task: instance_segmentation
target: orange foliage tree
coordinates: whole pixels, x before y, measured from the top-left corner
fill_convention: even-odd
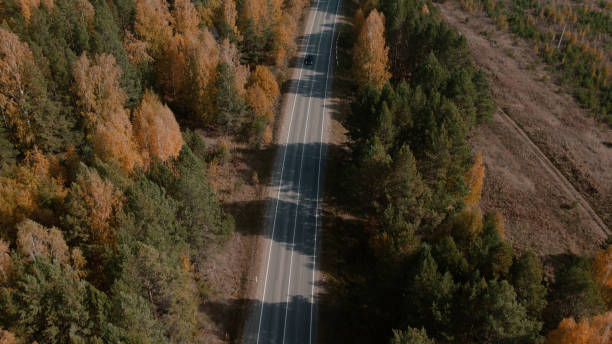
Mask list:
[[[159,97],[150,91],[146,91],[139,107],[134,111],[134,134],[135,140],[139,147],[144,160],[148,165],[153,157],[165,161],[178,155],[184,143],[179,126],[171,110],[160,101]]]
[[[41,4],[41,0],[18,0],[19,8],[20,6],[20,11],[27,23],[29,23],[32,13],[34,9],[40,8]],[[42,0],[42,4],[49,9],[52,9],[54,6],[54,0]]]
[[[243,40],[241,34],[237,26],[237,22],[238,12],[236,8],[236,4],[234,0],[225,0],[220,6],[217,17],[217,21],[219,22],[221,29],[225,31],[226,35],[229,33],[239,40]]]
[[[61,176],[54,177],[53,173],[58,174],[57,169],[58,164],[55,159],[49,160],[37,150],[27,154],[24,164],[12,168],[7,175],[0,177],[0,232],[2,236],[11,240],[15,240],[15,225],[27,218],[35,218],[46,223],[53,223],[55,219],[53,213],[41,206],[42,200],[41,193],[44,193],[44,203],[52,202],[58,205],[62,204],[66,193]]]
[[[368,16],[358,33],[356,42],[353,51],[353,62],[355,79],[361,87],[371,85],[379,89],[388,81],[391,76],[388,64],[388,47],[385,46],[384,27],[384,16],[374,9]]]
[[[268,13],[268,5],[267,0],[244,0],[241,15],[241,19],[245,24],[250,22],[252,24],[256,34],[258,35],[262,34],[266,27],[266,18],[269,18]]]
[[[189,35],[197,33],[200,20],[198,13],[193,5],[190,0],[176,0],[174,3],[174,8],[172,12],[173,22],[174,29],[177,34],[185,35]]]
[[[478,206],[481,198],[482,192],[483,181],[485,173],[482,156],[481,154],[477,154],[474,158],[474,162],[470,169],[466,170],[465,178],[465,182],[468,188],[468,192],[464,200],[468,208],[472,208]]]
[[[602,295],[604,299],[608,305],[612,305],[612,245],[609,245],[607,249],[602,251],[595,256],[593,263],[594,275],[598,285],[602,291]]]
[[[152,61],[152,57],[147,52],[149,45],[147,42],[137,39],[131,31],[127,30],[124,32],[123,46],[126,51],[131,62],[136,65],[146,62]]]
[[[134,27],[136,33],[143,39],[151,44],[151,48],[153,52],[152,56],[159,56],[170,39],[173,33],[171,24],[172,17],[168,8],[168,3],[164,0],[136,0],[136,15]]]
[[[154,62],[156,73],[156,84],[157,88],[161,93],[165,101],[173,104],[181,108],[186,107],[184,93],[187,70],[186,52],[187,38],[182,35],[173,35],[166,43],[160,55],[154,55]]]
[[[293,15],[295,20],[298,21],[302,15],[303,10],[306,5],[308,1],[309,0],[287,0],[285,1],[286,5],[285,12],[286,12]]]
[[[0,329],[0,344],[17,344],[17,341],[15,335],[12,333],[11,332]]]
[[[266,118],[270,121],[274,120],[274,108],[280,94],[279,87],[274,76],[267,67],[258,65],[255,69],[251,76],[249,84],[247,87],[247,95],[246,99],[248,104],[254,112],[256,116],[261,116]]]
[[[132,129],[128,112],[123,106],[127,96],[118,83],[121,73],[121,68],[116,65],[114,56],[107,54],[98,55],[92,64],[84,53],[80,59],[76,61],[73,67],[73,74],[75,81],[75,86],[82,112],[88,123],[91,132],[90,136],[94,147],[94,153],[101,159],[105,161],[117,161],[125,172],[130,172],[134,166],[142,162],[132,138]]]
[[[592,320],[586,318],[577,323],[573,318],[567,318],[562,320],[557,328],[549,333],[546,340],[546,344],[606,344],[612,344],[612,311],[607,313],[595,316]]]
[[[186,50],[186,81],[190,86],[184,97],[191,113],[205,122],[210,122],[214,120],[214,101],[216,97],[215,83],[217,76],[217,68],[219,61],[219,47],[216,41],[212,35],[208,30],[202,30],[198,34],[187,37]]]
[[[277,25],[274,32],[273,53],[274,61],[277,66],[284,66],[290,57],[295,53],[296,47],[294,39],[297,29],[297,23],[295,18],[291,14],[286,12],[281,16],[280,25]]]
[[[185,54],[186,36],[195,34],[199,21],[199,17],[192,4],[187,0],[179,1],[171,15],[167,0],[138,0],[136,8],[136,21],[134,25],[135,31],[139,38],[146,42],[148,49],[148,54],[153,58],[156,75],[156,86],[166,101],[175,104],[182,104],[181,98],[185,77]]]
[[[76,0],[74,4],[74,6],[77,12],[81,15],[84,20],[91,28],[94,23],[95,15],[95,10],[93,6],[89,1],[90,0]]]

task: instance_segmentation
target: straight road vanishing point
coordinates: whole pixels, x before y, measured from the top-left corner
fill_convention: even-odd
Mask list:
[[[280,149],[276,158],[271,195],[267,207],[264,231],[265,239],[262,264],[256,289],[257,302],[253,302],[248,311],[248,316],[243,335],[243,343],[312,343],[316,336],[316,307],[317,255],[319,220],[319,199],[326,155],[324,128],[326,120],[326,101],[331,89],[332,51],[336,23],[341,0],[318,0],[310,10],[306,19],[306,32],[302,39],[299,56],[300,65],[296,69],[284,110]],[[314,59],[312,66],[301,63],[306,55],[312,55]]]

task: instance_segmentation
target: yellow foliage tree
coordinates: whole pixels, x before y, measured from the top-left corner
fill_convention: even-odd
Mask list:
[[[80,215],[87,219],[90,231],[89,235],[91,242],[106,247],[111,247],[115,245],[116,235],[115,225],[116,215],[121,209],[123,202],[123,195],[113,185],[110,181],[102,179],[95,170],[88,170],[80,175],[75,182],[78,187],[79,192],[77,195],[84,206],[85,213]]]
[[[190,0],[176,0],[174,4],[174,10],[172,11],[173,21],[173,25],[176,33],[183,35],[189,35],[197,33],[200,20],[198,13],[193,5]]]
[[[546,344],[606,344],[612,344],[612,311],[607,313],[595,316],[592,320],[586,318],[577,323],[573,318],[567,318],[562,320],[557,328],[549,333],[546,340]]]
[[[477,154],[474,158],[474,162],[470,169],[466,172],[464,179],[466,184],[468,188],[468,192],[464,200],[468,208],[472,208],[478,206],[482,195],[482,191],[483,181],[485,173],[482,156],[481,154]]]
[[[300,19],[303,13],[303,11],[307,3],[307,0],[286,0],[285,2],[286,4],[285,11],[293,16],[296,22]]]
[[[234,81],[233,86],[234,88],[240,96],[244,96],[245,92],[245,87],[247,82],[249,78],[250,73],[247,65],[242,65],[240,62],[240,53],[237,47],[227,39],[224,39],[220,46],[220,56],[219,61],[225,63],[230,67],[234,74]]]
[[[118,107],[122,107],[126,99],[126,94],[121,88],[119,84],[120,77],[122,72],[120,67],[116,65],[114,56],[107,54],[98,55],[93,62],[83,53],[80,58],[73,64],[73,76],[75,80],[75,90],[79,98],[77,102],[80,106],[82,110],[82,114],[87,121],[90,128],[95,128],[99,122],[104,120],[103,115],[107,113],[107,107],[112,107],[114,111]]]
[[[8,281],[11,271],[12,265],[12,261],[10,255],[9,243],[0,239],[0,284],[5,283]]]
[[[62,232],[56,228],[46,228],[30,219],[26,219],[17,225],[17,251],[28,259],[33,261],[40,257],[51,258],[61,263],[66,263],[69,259],[69,254],[68,247],[63,239]]]
[[[241,14],[241,18],[242,22],[246,23],[251,22],[255,31],[256,35],[261,35],[266,27],[266,18],[268,18],[268,7],[267,0],[244,0]]]
[[[73,69],[76,92],[79,97],[79,104],[83,110],[83,115],[87,120],[90,131],[90,135],[94,148],[94,153],[101,159],[105,161],[117,161],[125,172],[130,172],[134,166],[142,163],[142,159],[138,153],[132,138],[132,129],[128,112],[123,106],[127,96],[118,83],[121,73],[121,68],[116,65],[114,56],[107,54],[98,55],[92,64],[84,53],[75,63]]]
[[[294,38],[297,28],[297,24],[295,19],[290,13],[283,13],[280,21],[280,25],[277,25],[274,34],[273,53],[275,64],[278,66],[283,66],[287,63],[289,58],[295,53],[296,48]]]
[[[217,76],[217,68],[219,61],[219,47],[216,41],[212,35],[208,30],[204,30],[195,35],[187,37],[186,52],[186,72],[187,76],[186,80],[190,86],[189,90],[184,96],[191,112],[198,117],[208,122],[214,119],[214,101],[216,97],[215,83]]]
[[[163,52],[165,46],[172,36],[172,17],[168,8],[168,3],[164,0],[136,0],[136,12],[134,28],[138,35],[147,42],[151,44],[152,54],[155,58]]]
[[[593,263],[594,275],[598,285],[602,291],[602,295],[608,304],[608,305],[612,305],[612,245],[609,245],[607,249],[602,251],[595,256]]]
[[[456,221],[454,227],[455,235],[464,239],[471,242],[482,232],[483,228],[483,216],[480,208],[477,207],[473,209],[465,209],[462,213],[458,214],[455,220]]]
[[[28,44],[19,40],[18,36],[0,27],[0,112],[5,126],[12,128],[15,136],[19,142],[27,145],[33,141],[33,132],[31,126],[31,121],[32,109],[28,101],[31,96],[32,81],[33,71],[37,70],[32,53],[29,48]]]
[[[385,46],[384,27],[384,16],[376,10],[372,10],[359,31],[353,51],[353,61],[354,75],[357,82],[362,88],[371,85],[379,89],[381,89],[391,76],[388,64],[388,47]]]
[[[173,35],[162,49],[162,55],[154,58],[155,68],[157,73],[156,80],[156,84],[157,88],[161,93],[165,101],[176,105],[180,107],[185,106],[184,92],[187,70],[186,50],[187,40],[185,36],[181,35]]]
[[[280,93],[279,87],[274,76],[267,67],[258,65],[252,74],[247,90],[247,103],[253,110],[257,116],[262,116],[266,118],[271,122],[274,118],[274,109]]]
[[[30,19],[32,14],[32,10],[39,7],[40,5],[40,0],[20,0],[18,1],[21,13],[28,23]]]
[[[82,17],[92,31],[93,31],[93,27],[95,16],[95,10],[92,4],[87,0],[75,0],[74,6],[76,10]]]
[[[49,161],[42,153],[35,151],[27,154],[24,163],[11,169],[7,175],[0,177],[0,227],[7,230],[6,234],[9,240],[15,240],[15,225],[27,218],[35,218],[46,223],[55,221],[53,214],[47,209],[41,206],[42,200],[39,193],[44,189],[46,201],[55,200],[58,204],[62,203],[66,193],[61,176],[53,177],[52,172],[59,174],[57,170],[57,161],[53,159]]]
[[[234,34],[241,41],[241,36],[236,23],[238,12],[237,14],[236,4],[234,0],[224,0],[221,10],[221,20]]]
[[[146,91],[139,107],[134,111],[134,135],[146,165],[150,162],[153,157],[165,161],[178,155],[184,143],[179,126],[171,110],[160,101],[159,97],[150,91]]]
[[[252,86],[247,89],[246,98],[247,103],[251,109],[252,109],[256,116],[260,116],[264,117],[268,119],[272,119],[274,115],[273,108],[273,104],[270,102],[262,88],[257,86]]]
[[[17,344],[17,341],[15,335],[12,333],[11,332],[0,329],[0,344]]]
[[[504,219],[502,215],[499,211],[496,211],[494,214],[494,219],[496,226],[497,229],[501,237],[501,238],[505,238],[505,224]]]
[[[131,62],[136,65],[146,62],[152,61],[152,57],[148,53],[149,43],[140,40],[135,37],[131,31],[127,30],[124,32],[123,46],[126,51]]]

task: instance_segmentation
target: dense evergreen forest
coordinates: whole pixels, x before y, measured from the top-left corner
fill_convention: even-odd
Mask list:
[[[198,328],[208,320],[198,309],[209,289],[197,275],[211,247],[221,244],[233,232],[233,218],[223,212],[208,179],[207,164],[227,153],[223,149],[209,149],[194,128],[199,128],[211,135],[229,135],[253,145],[272,140],[271,126],[288,61],[295,52],[295,36],[306,0],[290,0],[4,0],[0,2],[0,246],[0,343],[199,343]]]
[[[602,248],[595,258],[568,256],[561,259],[553,276],[546,278],[540,259],[532,252],[516,253],[504,237],[504,220],[499,213],[483,213],[479,206],[485,172],[482,158],[472,152],[468,143],[469,134],[490,118],[495,108],[484,73],[474,68],[466,41],[457,31],[442,21],[433,2],[420,0],[362,0],[354,16],[352,35],[347,41],[353,42],[351,73],[354,99],[344,120],[347,129],[349,153],[342,165],[344,183],[336,193],[350,213],[359,214],[362,223],[346,231],[345,241],[352,249],[336,249],[345,255],[332,258],[344,263],[330,283],[338,318],[336,336],[349,336],[358,342],[429,343],[610,343],[612,326],[612,246]]]

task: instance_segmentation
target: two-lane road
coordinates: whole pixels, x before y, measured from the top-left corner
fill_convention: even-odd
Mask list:
[[[310,9],[306,18],[306,31],[301,40],[299,58],[283,112],[283,122],[273,178],[273,186],[267,208],[264,231],[265,239],[262,263],[258,273],[256,292],[257,302],[252,302],[243,334],[243,343],[311,343],[315,340],[316,306],[317,256],[319,221],[319,198],[326,156],[325,135],[327,97],[330,92],[333,62],[332,55],[337,17],[341,0],[318,0]],[[301,63],[306,55],[314,55],[314,64],[307,66]]]

